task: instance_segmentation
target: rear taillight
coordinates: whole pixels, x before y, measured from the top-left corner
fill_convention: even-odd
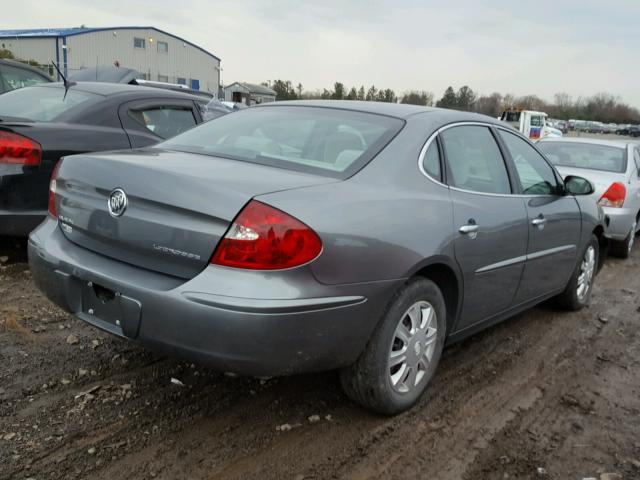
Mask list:
[[[36,166],[40,164],[42,155],[42,148],[38,143],[26,137],[10,132],[0,131],[0,164],[14,164],[21,165]]]
[[[619,182],[615,182],[609,187],[599,200],[598,203],[601,206],[606,207],[610,207],[619,208],[623,206],[626,194],[626,189],[623,183]]]
[[[212,264],[245,269],[266,270],[286,269],[304,264],[314,259],[321,253],[322,247],[321,241],[317,234],[306,225],[289,215],[268,205],[254,200],[248,203],[235,220],[218,246],[211,260]]]
[[[58,214],[56,204],[56,195],[57,179],[59,170],[63,160],[59,160],[54,167],[51,176],[49,188],[48,205],[48,211],[51,216],[58,219]]]

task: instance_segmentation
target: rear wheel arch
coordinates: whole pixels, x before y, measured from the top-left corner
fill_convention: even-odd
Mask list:
[[[599,224],[593,231],[593,235],[595,235],[598,240],[599,248],[598,247],[599,252],[598,263],[598,272],[602,268],[605,260],[608,246],[608,242],[605,236],[604,232],[604,228]]]
[[[433,262],[422,266],[413,273],[412,277],[419,277],[428,279],[434,282],[440,290],[443,296],[445,301],[447,321],[447,332],[451,332],[458,317],[462,296],[462,283],[459,274],[454,267],[444,261],[434,260]]]

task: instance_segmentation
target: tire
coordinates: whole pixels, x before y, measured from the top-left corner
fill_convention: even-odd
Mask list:
[[[403,286],[394,296],[374,331],[365,349],[356,362],[340,372],[340,380],[346,394],[355,402],[368,409],[381,414],[392,415],[402,412],[415,404],[433,377],[441,356],[446,335],[446,309],[443,295],[435,283],[428,279],[414,278]],[[392,366],[392,354],[397,364]],[[414,314],[412,319],[410,312]]]
[[[564,292],[556,297],[557,302],[562,308],[573,311],[580,310],[589,304],[594,280],[597,272],[599,257],[599,243],[596,236],[592,235],[590,240],[581,253],[579,257],[574,271],[570,279]],[[588,277],[586,285],[581,281],[584,269],[588,271]],[[579,286],[585,286],[586,290],[578,291]],[[587,255],[590,250],[592,255]]]
[[[626,259],[630,256],[635,241],[636,231],[636,223],[634,223],[631,228],[630,232],[624,240],[620,241],[612,241],[611,244],[610,251],[612,255],[622,259]]]

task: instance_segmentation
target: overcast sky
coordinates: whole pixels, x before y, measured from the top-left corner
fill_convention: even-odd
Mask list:
[[[109,0],[105,1],[83,0],[20,0],[3,9],[0,28],[32,28],[45,27],[151,25],[185,38],[222,58],[222,80],[225,85],[236,81],[259,82],[278,78],[302,83],[306,90],[329,88],[338,80],[349,86],[370,85],[394,89],[398,94],[409,89],[426,89],[439,97],[448,85],[458,88],[466,83],[479,93],[536,94],[550,100],[556,92],[565,91],[577,96],[605,91],[619,95],[628,102],[640,108],[640,0],[533,0],[528,2],[497,0],[324,0],[320,1],[286,0]]]

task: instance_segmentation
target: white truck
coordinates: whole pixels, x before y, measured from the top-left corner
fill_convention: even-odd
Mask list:
[[[500,118],[503,122],[507,123],[533,141],[546,137],[562,137],[562,133],[560,130],[553,128],[546,123],[547,114],[543,112],[511,109],[503,112]]]

